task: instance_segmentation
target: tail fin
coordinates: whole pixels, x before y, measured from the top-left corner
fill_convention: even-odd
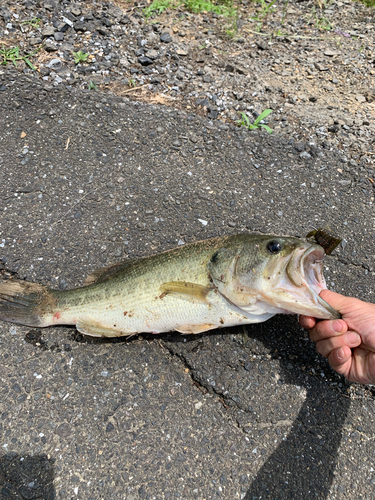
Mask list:
[[[0,320],[17,323],[28,326],[46,326],[43,321],[42,315],[38,312],[39,306],[46,303],[46,298],[48,301],[49,292],[47,288],[41,285],[24,281],[13,280],[12,279],[0,283]]]

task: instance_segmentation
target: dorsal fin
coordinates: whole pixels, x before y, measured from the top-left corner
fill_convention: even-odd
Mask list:
[[[85,286],[91,285],[97,283],[103,282],[116,276],[118,272],[119,272],[133,264],[135,262],[132,260],[128,260],[130,261],[121,262],[109,265],[105,267],[99,269],[88,275],[85,281]]]

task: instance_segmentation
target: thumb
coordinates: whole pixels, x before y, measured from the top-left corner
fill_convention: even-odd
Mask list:
[[[344,314],[350,310],[348,309],[352,309],[353,301],[353,297],[347,297],[338,293],[326,289],[321,291],[319,295],[324,300],[335,309],[342,314]]]

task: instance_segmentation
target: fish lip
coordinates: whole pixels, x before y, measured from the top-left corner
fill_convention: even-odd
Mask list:
[[[325,319],[340,319],[342,315],[323,299],[319,295],[321,291],[327,289],[326,282],[323,273],[323,261],[326,256],[324,249],[319,245],[310,245],[302,254],[300,258],[299,268],[305,285],[310,293],[315,304],[320,306],[331,316]]]

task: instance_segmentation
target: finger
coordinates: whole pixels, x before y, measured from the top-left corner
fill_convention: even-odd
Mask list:
[[[335,309],[343,315],[349,310],[353,310],[353,303],[355,302],[357,303],[357,307],[361,307],[361,303],[363,306],[363,302],[357,299],[350,297],[345,296],[329,290],[325,289],[320,292],[320,297],[331,305]]]
[[[347,332],[348,328],[347,323],[343,320],[326,320],[317,322],[316,326],[310,331],[310,337],[313,341],[318,342],[316,341],[323,340],[335,336],[341,335]]]
[[[350,331],[345,334],[323,340],[318,341],[316,345],[318,352],[322,355],[327,358],[330,356],[331,352],[343,347],[347,347],[352,348],[359,346],[361,343],[361,337],[355,332]]]
[[[308,330],[313,329],[317,322],[315,318],[309,316],[305,316],[301,315],[299,318],[299,322],[302,328],[304,328]]]
[[[348,346],[344,346],[331,352],[328,358],[329,363],[334,370],[338,373],[348,378],[350,372],[353,360],[351,350]]]

